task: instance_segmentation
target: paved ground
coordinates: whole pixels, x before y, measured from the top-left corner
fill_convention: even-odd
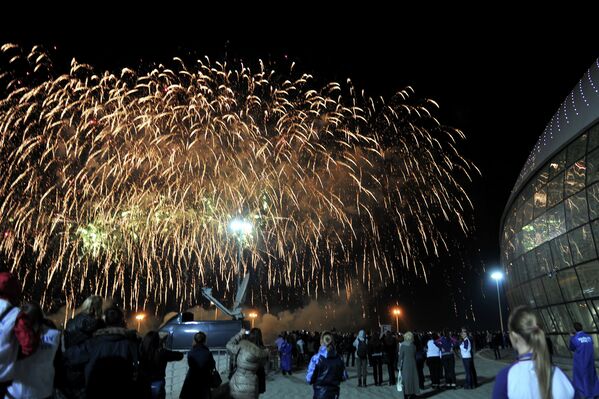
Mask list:
[[[491,397],[496,374],[504,367],[515,360],[515,352],[510,349],[503,350],[499,360],[494,359],[493,352],[488,349],[484,349],[476,354],[475,361],[478,377],[479,387],[473,390],[458,389],[434,391],[430,388],[430,383],[427,366],[424,370],[426,378],[425,389],[418,398],[454,399],[463,398],[487,398]],[[261,399],[307,399],[312,398],[312,389],[305,381],[305,369],[295,371],[292,376],[284,376],[277,372],[269,373],[267,377],[267,384],[266,393],[260,396]],[[381,399],[388,398],[397,398],[398,394],[395,386],[373,386],[372,368],[368,368],[369,374],[367,381],[370,385],[366,388],[357,388],[357,373],[355,367],[348,367],[349,380],[341,384],[341,398]],[[167,370],[167,399],[178,398],[182,383],[187,371],[187,360],[169,363]],[[553,362],[571,377],[572,358],[555,358]],[[218,368],[224,378],[229,359],[225,356],[216,356]],[[464,374],[461,360],[456,360],[456,373],[458,385],[462,385],[464,381]],[[220,395],[215,391],[213,394],[215,399],[227,397],[227,394]],[[225,383],[221,388],[226,391],[227,387]],[[385,364],[383,372],[387,376]]]
[[[428,376],[425,385],[427,389],[420,394],[419,398],[487,398],[491,397],[495,376],[501,368],[505,367],[507,363],[488,359],[488,355],[483,351],[474,358],[480,386],[474,390],[465,390],[461,389],[434,391],[427,387],[431,385]],[[312,388],[304,382],[305,370],[301,370],[290,376],[283,376],[279,373],[269,375],[267,379],[267,390],[265,394],[261,395],[261,399],[278,399],[282,398],[289,399],[312,398]],[[357,375],[355,367],[348,367],[350,379],[341,385],[341,398],[361,398],[365,399],[384,398],[397,398],[398,394],[395,386],[377,386],[371,385],[366,388],[357,388]],[[456,373],[459,385],[463,384],[464,374],[461,361],[456,361]],[[373,384],[372,369],[369,369],[368,383]],[[425,366],[425,376],[429,371]],[[386,377],[386,368],[383,373]]]

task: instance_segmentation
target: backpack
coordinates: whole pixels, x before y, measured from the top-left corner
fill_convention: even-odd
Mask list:
[[[368,353],[368,349],[367,344],[365,340],[358,340],[357,353],[358,357],[361,358],[366,358]]]

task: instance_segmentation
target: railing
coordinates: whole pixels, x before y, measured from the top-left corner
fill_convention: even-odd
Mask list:
[[[182,360],[168,363],[166,370],[165,380],[166,398],[178,399],[189,367],[186,355]],[[229,364],[229,352],[224,348],[211,348],[210,350],[213,356],[218,370],[224,383],[228,382]],[[268,347],[270,354],[269,359],[264,367],[267,374],[278,370],[280,365],[278,354],[276,347]],[[188,351],[179,351],[186,354]]]
[[[189,367],[187,357],[186,355],[182,360],[168,363],[166,370],[165,380],[166,398],[178,398]],[[229,363],[229,352],[224,348],[211,348],[210,350],[214,358],[216,365],[216,367],[220,374],[223,381],[224,382],[228,381]],[[186,354],[187,354],[187,351],[179,351]]]

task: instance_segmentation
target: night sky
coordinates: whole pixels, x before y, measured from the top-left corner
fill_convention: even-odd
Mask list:
[[[81,19],[71,25],[30,22],[24,25],[14,24],[0,28],[0,42],[17,42],[25,47],[39,43],[57,47],[57,53],[68,62],[72,56],[99,69],[118,70],[123,67],[170,60],[173,56],[210,57],[212,61],[222,59],[255,61],[259,58],[282,65],[295,60],[298,70],[308,72],[324,82],[352,80],[356,87],[365,89],[368,95],[388,97],[408,85],[414,88],[416,97],[433,99],[441,106],[437,116],[442,123],[462,130],[468,137],[460,146],[463,155],[474,162],[483,174],[467,187],[475,208],[473,218],[474,231],[469,238],[457,237],[460,248],[436,261],[431,259],[431,279],[428,285],[418,279],[411,280],[393,292],[385,292],[382,296],[387,302],[397,298],[406,313],[405,322],[410,327],[434,327],[444,323],[452,324],[465,322],[466,309],[472,305],[478,328],[498,327],[495,285],[489,278],[487,271],[499,265],[499,235],[500,219],[514,183],[530,151],[554,112],[598,55],[599,48],[579,32],[552,31],[527,31],[518,23],[509,34],[501,33],[504,25],[492,23],[469,26],[447,23],[438,27],[434,22],[408,25],[391,25],[377,31],[365,30],[358,15],[338,27],[328,26],[319,30],[315,24],[290,23],[293,27],[276,26],[271,29],[265,23],[237,34],[225,18],[218,30],[200,26],[211,16],[203,15],[195,25],[157,19],[140,19],[131,23],[122,19],[107,21]],[[459,308],[456,314],[452,302]]]

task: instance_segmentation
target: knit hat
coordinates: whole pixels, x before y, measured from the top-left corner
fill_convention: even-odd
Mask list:
[[[20,284],[15,276],[8,272],[0,272],[0,298],[7,300],[11,302],[17,300],[21,293],[21,289]]]

